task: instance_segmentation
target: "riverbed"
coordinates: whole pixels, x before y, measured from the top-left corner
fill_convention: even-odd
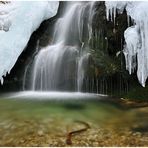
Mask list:
[[[21,97],[14,97],[5,98],[1,97],[0,102],[0,146],[148,146],[148,107],[128,108],[123,108],[119,105],[111,101],[106,101],[111,98],[101,96],[100,100],[99,96],[95,97],[90,95],[89,97],[84,96],[79,98],[71,93],[70,99],[66,98],[58,99],[50,97],[45,98],[40,96],[40,99],[32,99],[29,95],[29,99],[23,96]],[[89,128],[82,132],[77,132],[77,134],[73,134],[71,138],[71,145],[66,142],[68,134],[73,131],[77,131],[84,128],[86,123],[89,125]]]

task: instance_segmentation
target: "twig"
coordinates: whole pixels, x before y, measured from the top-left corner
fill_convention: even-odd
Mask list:
[[[72,143],[72,139],[71,141],[72,136],[80,133],[85,131],[90,128],[90,125],[87,123],[83,121],[82,121],[77,120],[73,121],[84,125],[86,127],[78,130],[72,131],[67,134],[66,144],[71,145]]]

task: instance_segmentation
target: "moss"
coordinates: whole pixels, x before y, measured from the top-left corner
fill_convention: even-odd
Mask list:
[[[139,85],[140,86],[134,87],[130,90],[132,91],[130,91],[125,95],[123,95],[123,98],[125,98],[137,101],[144,101],[148,102],[148,86],[144,87],[143,87]]]

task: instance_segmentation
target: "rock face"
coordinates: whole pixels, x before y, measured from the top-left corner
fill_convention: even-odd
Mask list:
[[[94,16],[93,23],[93,35],[91,39],[90,44],[91,52],[94,63],[94,74],[89,77],[89,79],[95,79],[92,85],[96,85],[97,92],[102,93],[113,93],[117,90],[120,94],[122,91],[125,92],[128,90],[129,76],[125,69],[124,59],[122,51],[118,56],[119,50],[120,52],[123,48],[124,38],[124,31],[127,27],[127,16],[125,12],[124,11],[122,15],[117,15],[115,22],[109,21],[106,18],[106,12],[105,3],[103,2],[96,2],[95,6],[96,12]]]
[[[92,22],[92,35],[89,41],[85,41],[85,37],[83,40],[88,47],[89,47],[88,51],[91,55],[88,61],[88,67],[85,73],[85,82],[83,86],[83,90],[81,91],[90,92],[105,93],[110,94],[127,92],[130,88],[131,85],[135,85],[137,81],[136,74],[130,76],[126,70],[124,56],[122,52],[118,52],[123,49],[124,43],[124,32],[129,25],[133,25],[131,21],[127,22],[127,16],[125,11],[121,14],[117,14],[114,22],[106,19],[106,11],[105,2],[96,2],[93,9],[95,13]],[[5,81],[4,86],[1,86],[1,90],[9,89],[12,90],[12,83],[14,86],[15,91],[16,90],[24,89],[21,87],[23,83],[24,73],[26,72],[25,78],[26,77],[29,85],[29,76],[30,70],[29,70],[31,66],[35,56],[39,49],[48,45],[52,39],[52,32],[54,25],[56,21],[63,13],[64,8],[67,2],[60,2],[58,13],[55,17],[43,22],[38,29],[38,30],[33,33],[24,52],[22,53],[11,72],[7,77]],[[25,70],[28,65],[29,65],[27,72]],[[25,89],[28,86],[24,86]]]

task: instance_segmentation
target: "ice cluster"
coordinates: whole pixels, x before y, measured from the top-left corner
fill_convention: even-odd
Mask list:
[[[12,1],[12,2],[4,4],[0,4],[0,76],[1,84],[3,84],[3,76],[10,72],[12,68],[16,62],[19,56],[25,48],[29,40],[31,35],[40,25],[43,21],[52,17],[57,13],[59,2],[55,1],[28,1],[30,2],[24,1]]]
[[[125,8],[126,11],[128,16],[131,17],[132,20],[134,25],[126,29],[124,33],[125,42],[125,46],[123,51],[125,56],[126,62],[126,67],[130,74],[133,72],[136,67],[137,67],[137,76],[139,81],[144,88],[148,75],[148,2],[143,2],[137,1],[139,2],[132,1],[128,2],[128,1],[121,2],[121,1],[107,1],[105,2],[106,8],[106,14],[108,21],[111,17],[111,20],[115,22],[116,11],[118,13],[122,13]]]

